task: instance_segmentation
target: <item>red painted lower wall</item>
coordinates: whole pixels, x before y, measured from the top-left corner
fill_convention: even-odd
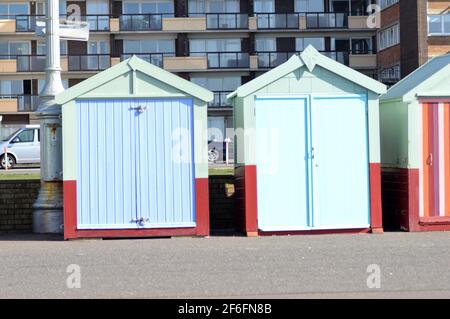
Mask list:
[[[238,230],[249,236],[260,235],[318,234],[335,233],[365,233],[371,231],[375,233],[379,233],[383,232],[383,224],[381,186],[381,168],[379,163],[370,163],[370,200],[371,216],[370,221],[371,225],[371,229],[333,229],[325,230],[295,231],[263,232],[258,230],[257,213],[257,178],[255,165],[241,166],[235,168],[235,192]]]
[[[76,181],[64,181],[63,185],[64,197],[64,239],[89,238],[115,238],[138,237],[160,237],[183,236],[208,236],[210,231],[209,222],[209,201],[208,178],[195,179],[196,201],[196,223],[198,225],[194,228],[170,228],[148,229],[98,230],[77,230],[77,204]]]
[[[235,201],[236,203],[237,229],[249,236],[254,236],[258,234],[257,219],[257,190],[256,169],[256,165],[249,165],[247,166],[240,166],[235,168]]]
[[[411,232],[426,231],[450,231],[450,218],[446,217],[419,218],[419,169],[393,168],[382,168],[382,185],[383,207],[383,217],[385,229],[402,230]]]

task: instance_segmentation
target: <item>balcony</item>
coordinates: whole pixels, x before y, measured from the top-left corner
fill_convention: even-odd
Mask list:
[[[29,95],[21,94],[19,95],[0,95],[0,112],[3,113],[27,112],[35,112],[39,104],[39,96],[35,95]]]
[[[348,21],[349,13],[337,13],[317,12],[315,13],[310,12],[306,13],[299,14],[305,17],[306,25],[305,24],[306,29],[337,29],[348,28]]]
[[[210,102],[208,103],[208,107],[211,108],[218,108],[216,109],[223,108],[231,108],[231,104],[228,102],[226,96],[232,91],[215,91],[213,92],[214,96],[214,99]]]
[[[185,56],[183,57],[165,57],[163,60],[163,65],[164,69],[171,71],[192,70],[208,70],[208,62],[206,56]]]
[[[299,29],[300,23],[299,18],[299,14],[295,13],[255,13],[256,19],[257,29],[261,30],[268,29]]]
[[[173,17],[173,14],[122,14],[119,19],[119,25],[120,31],[161,31],[163,24],[163,17]]]
[[[46,55],[0,55],[0,73],[5,73],[28,72],[44,72],[46,65]]]
[[[7,27],[6,21],[10,20],[0,20],[0,26],[3,24],[4,28],[0,28],[0,32],[34,32],[36,28],[36,21],[45,19],[45,15],[18,15],[14,17],[14,26],[11,25]],[[110,31],[110,16],[106,14],[104,15],[86,15],[80,17],[81,21],[88,22],[90,31],[95,32],[106,32]],[[61,15],[62,20],[67,16]]]
[[[162,21],[162,30],[167,31],[206,31],[207,27],[206,17],[174,17],[170,18],[165,16]]]
[[[161,68],[165,67],[164,66],[164,61],[166,57],[174,57],[175,53],[171,52],[173,53],[167,52],[169,53],[129,53],[123,54],[121,55],[121,59],[122,61],[129,58],[134,55],[148,62]]]
[[[191,52],[190,55],[199,57],[202,56],[206,56],[207,60],[207,69],[239,69],[243,68],[245,69],[250,67],[250,59],[248,53],[238,52]]]
[[[258,68],[274,68],[280,65],[285,62],[292,56],[296,54],[296,52],[267,52],[259,51],[258,53],[257,51],[258,63]]]
[[[68,61],[68,71],[101,71],[106,69],[110,67],[111,63],[110,54],[89,54],[85,55],[70,55],[67,57]]]
[[[15,32],[34,32],[36,28],[36,21],[44,19],[46,17],[43,15],[18,15],[16,16],[15,17]]]
[[[248,14],[234,13],[206,13],[206,20],[207,24],[206,26],[208,30],[243,30],[249,28],[249,21]]]

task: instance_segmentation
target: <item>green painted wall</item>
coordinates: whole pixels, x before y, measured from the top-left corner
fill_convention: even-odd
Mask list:
[[[245,97],[237,97],[233,99],[235,114],[235,129],[245,128],[245,134],[237,134],[236,139],[236,165],[256,165],[255,150],[256,141],[255,138],[255,96],[264,95],[321,94],[367,94],[368,98],[369,131],[370,151],[370,162],[375,163],[380,163],[380,151],[379,106],[378,95],[353,82],[342,77],[317,65],[310,73],[306,67],[302,67],[273,82],[252,94]]]
[[[194,99],[194,136],[195,160],[196,164],[195,173],[196,178],[208,178],[208,168],[207,153],[208,149],[207,138],[207,103],[191,96],[138,70],[134,71],[129,72],[121,75],[94,88],[90,91],[75,99],[94,99],[121,98],[125,99],[136,98],[171,98],[182,97]],[[77,141],[76,105],[75,100],[72,100],[62,105],[63,123],[63,152],[64,180],[76,180],[76,149]]]

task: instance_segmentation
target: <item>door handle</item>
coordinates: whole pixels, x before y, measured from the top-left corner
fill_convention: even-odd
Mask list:
[[[132,222],[135,222],[141,226],[143,226],[149,222],[149,218],[139,217],[141,218],[132,219]]]
[[[430,166],[434,165],[433,164],[433,154],[431,153],[430,152],[427,158],[426,164]]]

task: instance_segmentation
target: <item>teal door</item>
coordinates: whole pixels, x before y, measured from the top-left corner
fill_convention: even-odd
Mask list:
[[[257,139],[256,152],[257,162],[258,214],[258,225],[260,229],[268,231],[303,229],[308,229],[308,182],[306,121],[307,117],[307,103],[306,99],[259,99],[256,103],[256,135]]]
[[[312,100],[311,109],[311,119],[313,156],[311,160],[312,164],[312,184],[313,212],[312,227],[328,229],[333,228],[369,228],[369,175],[368,168],[369,164],[367,142],[366,103],[366,98],[355,96],[357,97],[348,97],[316,98]]]
[[[366,111],[366,96],[346,96],[344,97],[311,98],[257,98],[255,107],[256,117],[256,147],[258,219],[258,227],[263,231],[286,231],[320,229],[369,228],[370,212],[368,166],[369,168]]]

